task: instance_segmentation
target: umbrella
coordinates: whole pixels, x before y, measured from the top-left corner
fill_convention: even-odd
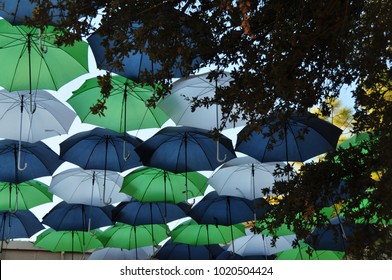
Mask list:
[[[109,205],[102,207],[98,207],[89,205],[79,204],[69,204],[64,201],[62,201],[54,206],[42,219],[42,223],[58,231],[88,231],[99,228],[112,225],[113,223],[111,219],[111,212],[114,207],[115,206]]]
[[[219,244],[223,244],[231,242],[233,237],[237,238],[245,235],[245,228],[243,224],[237,224],[230,226],[217,225],[207,224],[199,224],[192,219],[190,219],[182,223],[173,229],[171,237],[173,242],[188,244],[193,245],[204,245]]]
[[[164,202],[177,204],[186,200],[185,187],[185,180],[187,180],[188,194],[189,192],[188,198],[192,198],[198,196],[203,196],[207,186],[207,178],[198,172],[176,173],[170,172],[163,169],[143,166],[133,170],[129,174],[124,177],[124,181],[120,191],[126,193],[138,200],[142,202]]]
[[[342,130],[334,125],[311,114],[306,115],[291,115],[286,120],[282,119],[276,119],[276,121],[259,127],[255,130],[252,130],[248,138],[246,136],[250,127],[246,127],[238,133],[235,151],[241,152],[254,158],[262,162],[292,161],[299,162],[303,162],[314,157],[322,154],[330,150],[335,150],[339,138],[342,132]],[[278,126],[281,130],[271,130],[269,126]]]
[[[104,170],[104,175],[102,197],[105,204],[110,204],[111,200],[106,198],[106,172],[107,170],[120,172],[142,165],[138,154],[134,152],[134,148],[142,143],[142,140],[134,136],[127,134],[123,135],[120,133],[107,129],[97,127],[89,131],[84,131],[73,135],[60,143],[60,158],[75,164],[84,169],[91,170]]]
[[[112,248],[110,247],[98,249],[91,253],[87,260],[141,260],[150,259],[153,254],[153,246],[145,246],[143,247],[136,248],[131,250],[120,248]]]
[[[273,174],[276,168],[277,164],[283,166],[286,164],[280,162],[268,163],[262,163],[251,157],[246,156],[242,157],[236,158],[225,163],[210,176],[207,183],[220,195],[227,195],[241,197],[252,200],[254,199],[263,197],[264,195],[262,191],[264,189],[271,189],[277,179]]]
[[[46,26],[44,30],[23,25],[13,26],[5,20],[0,20],[0,54],[2,61],[0,68],[2,74],[0,77],[0,85],[9,91],[24,90],[30,90],[30,94],[35,89],[45,89],[58,90],[60,87],[83,74],[88,73],[88,43],[81,41],[76,41],[73,45],[61,46],[57,46],[55,42],[57,32],[53,26]]]
[[[112,220],[116,222],[120,222],[136,226],[138,225],[159,224],[165,224],[181,218],[187,217],[183,210],[178,206],[174,204],[168,204],[156,202],[141,202],[134,200],[127,202],[122,202],[115,207],[112,212]]]
[[[68,133],[73,122],[76,117],[76,113],[69,108],[47,91],[40,90],[35,93],[34,102],[35,105],[33,113],[25,109],[28,105],[29,91],[24,91],[12,92],[0,91],[0,137],[15,140],[19,140],[29,142],[34,142],[45,139],[50,137]],[[19,120],[20,125],[15,127],[15,122]]]
[[[234,245],[236,249],[234,252],[242,256],[270,256],[291,248],[293,243],[296,239],[296,235],[279,236],[273,246],[273,237],[260,234],[250,234],[233,240],[232,244],[228,247],[227,251],[233,251]]]
[[[344,253],[339,251],[323,250],[315,250],[307,244],[300,243],[299,247],[294,248],[285,250],[276,254],[277,255],[276,259],[279,260],[340,260],[344,258]]]
[[[83,123],[88,123],[110,129],[119,132],[123,132],[131,130],[137,130],[147,128],[160,128],[169,118],[161,109],[146,106],[148,99],[150,99],[155,90],[150,86],[139,85],[132,81],[120,76],[111,76],[111,82],[112,88],[110,92],[110,96],[105,103],[105,116],[92,113],[90,108],[93,102],[101,98],[101,87],[96,77],[88,79],[79,87],[67,101],[74,109]]]
[[[218,128],[222,121],[222,112],[217,104],[215,108],[207,107],[199,107],[195,109],[192,108],[192,99],[214,98],[217,87],[227,87],[233,79],[227,71],[212,81],[208,79],[209,73],[189,76],[181,78],[174,82],[170,91],[170,95],[166,96],[160,101],[158,102],[157,107],[162,109],[173,120],[176,125],[181,125],[201,128],[210,130],[216,128]],[[238,125],[240,126],[246,123],[242,120],[238,120],[235,122],[230,122],[232,126]]]
[[[207,130],[197,128],[182,126],[166,127],[162,129],[145,141],[135,149],[140,156],[142,163],[146,166],[159,168],[176,173],[186,172],[190,171],[213,170],[223,163],[220,160],[217,156],[219,150],[225,155],[227,160],[237,157],[236,156],[230,139],[221,134],[218,135],[219,142],[218,145],[219,149],[217,149],[216,142]],[[188,199],[188,187],[186,186],[186,196]],[[185,184],[189,181],[186,178]]]
[[[267,255],[269,256],[262,255],[258,255],[242,256],[236,253],[234,253],[231,251],[224,250],[220,255],[218,255],[216,259],[219,260],[272,260],[276,259],[276,255]]]
[[[100,207],[105,206],[103,194],[103,190],[105,175],[103,170],[86,170],[79,167],[68,169],[54,175],[49,186],[49,191],[68,203],[83,204],[96,206]],[[119,192],[124,178],[117,172],[113,171],[106,171],[106,197],[114,203],[115,203],[131,199],[130,197],[124,193]]]
[[[154,255],[154,258],[162,260],[201,260],[216,259],[219,254],[225,250],[222,247],[216,244],[208,245],[193,245],[173,242],[170,238]]]
[[[168,229],[167,225],[161,224],[148,225],[144,225],[134,226],[122,223],[117,222],[116,224],[108,228],[101,233],[97,235],[98,238],[102,243],[105,247],[110,247],[121,248],[130,250],[131,249],[147,246],[156,246],[162,241],[168,237]],[[138,259],[138,256],[135,258]]]
[[[55,152],[44,143],[40,141],[33,143],[24,142],[24,141],[19,142],[15,140],[10,140],[6,139],[4,140],[0,140],[0,181],[6,182],[19,183],[40,177],[47,176],[51,176],[55,171],[63,162]]]
[[[65,231],[61,230],[56,232],[53,228],[48,228],[37,236],[34,246],[46,249],[52,252],[85,252],[89,250],[102,247],[102,243],[98,240],[96,235],[92,235],[85,231],[71,231],[73,230]]]
[[[5,211],[0,211],[1,215],[0,231],[1,235],[1,243],[0,252],[2,252],[3,246],[3,241],[7,241],[11,239],[20,238],[29,238],[38,232],[44,229],[44,227],[35,215],[29,210],[19,210],[15,212]]]
[[[18,210],[27,210],[33,207],[47,203],[52,202],[53,194],[48,191],[48,186],[45,184],[36,180],[30,180],[22,183],[0,182],[0,210],[8,210],[11,212]]]

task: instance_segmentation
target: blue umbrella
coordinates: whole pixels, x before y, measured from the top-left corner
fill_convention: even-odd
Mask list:
[[[141,202],[134,200],[127,202],[122,202],[113,209],[112,214],[112,220],[116,222],[120,222],[135,226],[139,225],[158,224],[165,224],[188,216],[185,213],[180,207],[175,204],[168,203],[148,202]]]
[[[47,176],[51,176],[54,172],[63,162],[53,150],[44,143],[40,141],[33,143],[24,142],[24,141],[11,140],[5,139],[7,140],[0,140],[0,181],[6,182],[19,183],[40,177]]]
[[[286,120],[277,118],[274,122],[261,126],[254,130],[252,130],[248,138],[247,135],[250,127],[246,127],[238,133],[235,151],[241,152],[263,162],[289,161],[302,162],[331,150],[335,150],[339,138],[342,132],[342,130],[334,125],[311,114],[306,115],[291,115]],[[276,127],[282,128],[276,130]]]
[[[224,250],[221,254],[220,253],[216,259],[219,260],[274,260],[276,257],[276,255],[256,255],[242,256],[236,253],[234,253],[231,251]]]
[[[170,238],[155,254],[153,257],[157,259],[164,260],[203,260],[216,259],[218,255],[219,255],[225,250],[221,246],[216,244],[206,245],[193,245],[182,243],[173,242]]]
[[[111,212],[115,206],[110,205],[102,207],[80,204],[69,204],[64,201],[62,201],[52,208],[43,218],[42,223],[52,228],[57,231],[88,231],[102,227],[109,226],[113,224],[112,219]]]

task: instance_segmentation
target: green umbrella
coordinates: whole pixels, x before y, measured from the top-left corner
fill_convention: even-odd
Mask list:
[[[33,207],[43,204],[47,203],[52,202],[53,198],[53,194],[48,191],[48,186],[41,182],[35,180],[31,180],[20,183],[0,182],[0,210],[8,210],[12,211],[21,210],[27,210]]]
[[[0,78],[0,85],[10,91],[44,89],[57,90],[62,86],[81,75],[88,73],[88,42],[78,41],[72,45],[58,47],[55,42],[58,33],[53,26],[48,26],[43,29],[34,28],[22,25],[14,26],[5,20],[0,20],[0,54],[1,60],[0,69],[1,73]]]
[[[37,236],[34,246],[42,248],[54,252],[85,252],[92,249],[103,247],[101,242],[98,240],[97,235],[91,235],[91,233],[84,231],[56,231],[52,228],[48,228]],[[97,230],[97,234],[99,233]]]
[[[343,148],[346,149],[350,147],[350,145],[355,146],[365,141],[369,141],[370,139],[370,133],[366,132],[362,132],[354,135],[348,139],[342,142],[338,145],[339,148]]]
[[[167,225],[162,224],[144,225],[134,226],[122,223],[117,222],[115,225],[108,228],[101,233],[97,234],[98,239],[100,240],[105,247],[110,247],[128,249],[128,250],[132,249],[151,245],[156,246],[160,242],[168,237],[169,230]]]
[[[242,224],[237,224],[229,226],[218,225],[208,224],[199,224],[191,219],[184,222],[173,229],[172,234],[172,241],[175,242],[188,244],[193,245],[225,244],[230,242],[234,239],[240,237],[245,236],[245,226]]]
[[[300,242],[300,247],[295,248],[286,250],[276,254],[276,259],[279,260],[341,260],[344,256],[344,252],[337,251],[323,250],[315,250],[310,246]]]
[[[142,167],[134,170],[125,177],[122,185],[121,192],[125,193],[133,197],[142,202],[159,202],[178,203],[186,200],[186,185],[185,180],[187,180],[188,188],[188,198],[192,198],[198,196],[203,196],[207,186],[207,177],[197,172],[188,172],[187,176],[183,173],[174,173],[157,168],[147,167]]]
[[[149,86],[141,86],[121,76],[111,76],[111,82],[112,88],[110,92],[110,97],[106,100],[104,105],[106,108],[103,116],[92,113],[90,107],[102,98],[101,87],[97,78],[91,78],[86,80],[79,89],[75,90],[72,96],[66,101],[72,106],[79,116],[82,122],[91,124],[111,129],[118,132],[148,128],[159,128],[170,118],[160,109],[146,106],[147,101],[152,95],[154,91],[153,87]]]

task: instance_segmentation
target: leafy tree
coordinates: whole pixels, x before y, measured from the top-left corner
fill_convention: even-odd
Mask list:
[[[378,0],[266,0],[262,1],[246,0],[223,0],[201,1],[192,0],[142,1],[116,0],[63,0],[56,7],[66,11],[64,18],[57,25],[65,33],[57,39],[59,44],[69,44],[94,32],[93,19],[101,15],[100,33],[115,43],[110,48],[107,40],[104,44],[113,69],[121,68],[121,58],[131,50],[143,50],[165,66],[157,73],[143,73],[141,83],[160,83],[162,87],[151,100],[150,106],[165,95],[170,88],[173,65],[178,64],[178,56],[182,57],[180,67],[186,76],[205,66],[215,69],[210,75],[212,80],[223,70],[230,69],[234,80],[229,87],[219,88],[214,99],[195,100],[194,106],[208,106],[216,102],[220,104],[227,118],[237,119],[242,118],[252,125],[266,124],[278,111],[282,114],[307,111],[314,106],[319,106],[321,115],[329,117],[331,112],[330,100],[338,99],[342,86],[356,84],[353,94],[355,102],[353,118],[353,132],[372,131],[370,140],[347,149],[337,149],[318,162],[305,163],[299,172],[291,174],[290,181],[277,183],[273,191],[275,195],[285,197],[272,207],[273,219],[268,219],[270,228],[286,223],[293,227],[299,238],[305,237],[314,227],[324,224],[329,218],[324,213],[325,204],[331,199],[349,221],[369,222],[376,236],[364,243],[364,229],[353,236],[353,242],[347,255],[351,258],[391,258],[392,181],[391,170],[391,132],[392,112],[391,99],[387,93],[391,91],[392,19],[392,1]],[[54,5],[49,1],[34,1],[40,3],[30,24],[44,26],[50,22],[49,11]],[[103,100],[110,97],[105,89],[108,79],[102,78],[103,90]],[[203,62],[192,66],[192,60],[198,56]],[[131,28],[133,21],[143,25],[136,30]],[[192,31],[184,37],[182,31],[184,26]],[[128,43],[129,32],[133,33],[135,40]],[[99,106],[91,109],[98,113],[105,108]],[[337,192],[342,181],[346,182],[343,189]],[[284,168],[282,176],[287,176],[288,169]],[[374,171],[379,176],[374,180]]]

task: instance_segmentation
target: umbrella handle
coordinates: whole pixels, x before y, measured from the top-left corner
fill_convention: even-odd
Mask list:
[[[39,30],[39,46],[42,53],[45,54],[48,52],[48,47],[44,45],[42,38],[43,36],[43,30],[41,27]]]
[[[216,157],[217,161],[221,163],[225,162],[227,158],[227,154],[225,154],[223,159],[220,159],[220,148],[219,141],[220,140],[216,141],[217,145],[217,152]]]
[[[126,142],[124,139],[123,146],[123,158],[126,162],[128,160],[131,154],[131,153],[129,150],[127,153],[126,148]]]
[[[21,142],[19,141],[18,159],[17,166],[18,170],[22,172],[23,171],[27,168],[27,164],[25,161],[24,166],[25,167],[21,167]]]

